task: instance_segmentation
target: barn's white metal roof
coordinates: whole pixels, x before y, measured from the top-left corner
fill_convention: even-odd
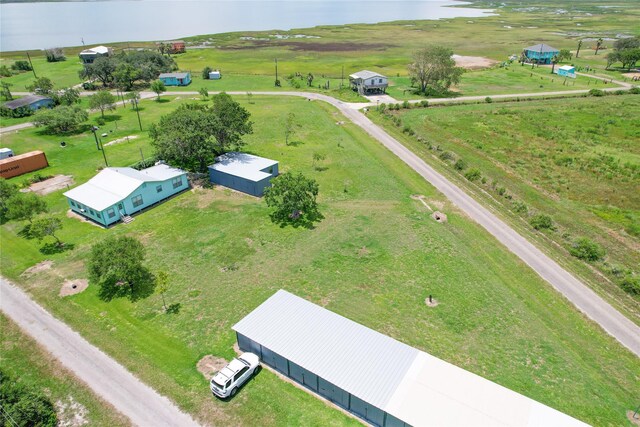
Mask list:
[[[280,290],[234,326],[234,330],[321,377],[348,392],[414,426],[525,426],[529,427],[558,426],[586,426],[582,422],[506,388],[377,332],[287,292]]]
[[[105,168],[87,182],[72,189],[64,193],[65,196],[97,211],[101,211],[121,201],[131,194],[145,182],[155,182],[164,181],[184,174],[185,172],[179,169],[173,168],[167,165],[161,164],[139,171],[129,167],[119,168]]]
[[[95,47],[83,50],[80,54],[82,55],[101,54],[103,55],[108,53],[110,50],[110,48],[103,46],[97,46]]]
[[[379,77],[386,78],[386,77],[378,73],[366,70],[362,70],[362,71],[357,72],[350,75],[350,77],[356,79],[360,78],[361,79],[366,79],[374,77]]]
[[[268,168],[277,165],[277,161],[268,159],[245,153],[235,152],[229,152],[216,158],[216,163],[208,167],[210,168],[231,175],[240,177],[251,181],[258,182],[272,175],[263,171]]]
[[[563,65],[558,68],[559,70],[563,70],[570,71],[575,70],[575,66],[569,65]]]

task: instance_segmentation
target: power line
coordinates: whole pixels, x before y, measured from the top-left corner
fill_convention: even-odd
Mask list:
[[[11,416],[2,405],[0,405],[0,409],[5,419],[6,420],[10,422],[13,426],[18,427],[20,426],[15,422]]]

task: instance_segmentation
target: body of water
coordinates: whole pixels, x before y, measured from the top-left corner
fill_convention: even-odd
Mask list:
[[[334,0],[322,1],[275,1],[269,0],[241,1],[194,0],[126,0],[122,1],[92,1],[17,3],[0,3],[0,51],[7,51],[69,46],[105,44],[112,42],[135,41],[168,40],[197,35],[241,31],[264,30],[285,30],[323,25],[333,25],[357,23],[373,23],[389,21],[484,16],[492,11],[459,7],[446,7],[461,3],[453,1],[430,0],[416,1],[389,0],[367,1]]]

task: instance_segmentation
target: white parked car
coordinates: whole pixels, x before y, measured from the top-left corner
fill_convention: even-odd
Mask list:
[[[247,352],[234,359],[226,366],[214,375],[210,382],[210,388],[213,394],[223,399],[235,395],[238,389],[253,375],[257,372],[259,365],[259,357],[252,353]]]

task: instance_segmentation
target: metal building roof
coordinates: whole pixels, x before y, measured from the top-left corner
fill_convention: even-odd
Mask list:
[[[235,331],[255,341],[361,399],[379,408],[384,408],[412,363],[418,354],[417,350],[285,291],[280,290],[233,327]]]
[[[161,73],[158,78],[160,79],[163,78],[176,78],[180,79],[181,78],[183,79],[188,77],[190,73],[186,72],[175,72],[171,73]]]
[[[544,44],[539,44],[525,48],[525,50],[530,51],[546,53],[553,52],[559,52],[559,50],[548,45]]]
[[[27,106],[39,101],[43,100],[47,100],[52,101],[51,98],[39,95],[26,95],[24,97],[10,101],[6,102],[3,106],[12,110],[22,107]]]
[[[280,290],[234,326],[234,330],[363,400],[414,426],[468,426],[585,427],[584,423],[542,404],[463,369],[409,346],[282,290]]]
[[[386,78],[385,76],[381,75],[381,74],[366,70],[365,70],[354,73],[350,75],[350,77],[355,79],[359,78],[362,79],[366,79],[374,77],[379,77]]]
[[[216,158],[216,163],[209,166],[209,168],[231,175],[240,177],[252,181],[257,182],[269,177],[272,174],[262,171],[278,164],[277,161],[245,153],[237,152],[229,152]]]
[[[80,55],[97,55],[99,54],[104,55],[109,53],[110,52],[110,48],[105,46],[97,46],[93,48],[86,49],[80,52]]]
[[[145,182],[154,182],[165,181],[174,177],[184,174],[185,172],[179,169],[171,168],[170,166],[162,164],[140,171],[128,167],[120,168],[105,168],[87,182],[72,189],[64,193],[65,196],[97,211],[101,211],[121,201],[131,194]]]

